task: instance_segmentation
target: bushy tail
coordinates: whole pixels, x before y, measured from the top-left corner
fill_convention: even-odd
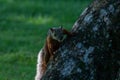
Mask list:
[[[43,55],[44,53],[42,48],[38,55],[37,63],[37,67],[36,72],[35,80],[41,80],[42,77],[44,73],[46,67],[45,66],[43,59]]]

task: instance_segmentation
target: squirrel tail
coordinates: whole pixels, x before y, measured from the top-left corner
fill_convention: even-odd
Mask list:
[[[43,67],[44,69],[43,65],[43,61],[42,57],[43,53],[43,49],[41,49],[38,55],[37,63],[37,67],[36,71],[37,69],[36,73],[35,80],[40,80],[42,77],[44,73],[44,70]]]

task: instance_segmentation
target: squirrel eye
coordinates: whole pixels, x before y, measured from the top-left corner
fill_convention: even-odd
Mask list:
[[[59,39],[62,40],[64,38],[62,37]]]
[[[56,34],[53,35],[56,36]]]

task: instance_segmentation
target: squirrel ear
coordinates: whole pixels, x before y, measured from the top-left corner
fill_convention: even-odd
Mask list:
[[[64,27],[60,26],[61,29],[64,29],[62,28]]]
[[[53,32],[54,31],[53,28],[51,28],[49,29]]]

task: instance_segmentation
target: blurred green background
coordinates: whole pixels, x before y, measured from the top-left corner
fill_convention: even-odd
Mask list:
[[[37,55],[39,51],[42,47],[44,43],[48,29],[51,27],[56,26],[63,25],[66,29],[70,30],[75,21],[77,20],[80,14],[87,6],[92,0],[0,0],[0,80],[34,80],[34,78],[36,71],[36,67]]]

